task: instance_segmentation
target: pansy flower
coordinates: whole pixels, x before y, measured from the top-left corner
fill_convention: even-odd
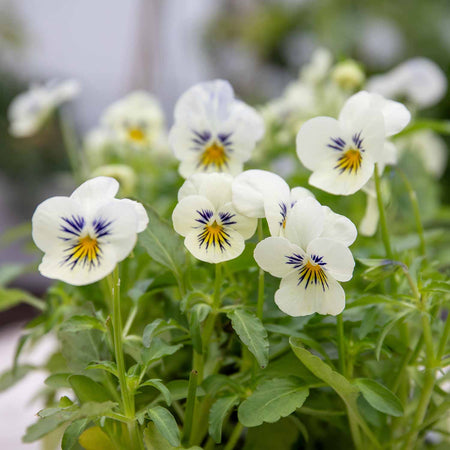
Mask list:
[[[147,213],[141,204],[128,199],[115,199],[120,184],[114,179],[107,177],[97,177],[87,181],[77,188],[70,197],[51,197],[38,206],[32,218],[32,235],[35,243],[45,254],[39,268],[40,273],[46,277],[61,280],[73,285],[85,285],[100,280],[113,271],[117,263],[126,258],[135,246],[137,235],[145,229],[148,223]]]
[[[231,188],[232,178],[229,174],[196,174],[189,178],[180,189],[178,197],[179,202],[173,212],[172,218],[175,231],[185,237],[185,246],[197,259],[211,263],[218,263],[235,258],[243,252],[245,245],[244,241],[254,234],[257,223],[256,219],[246,217],[238,213],[233,206]]]
[[[40,85],[32,85],[29,90],[20,94],[14,98],[8,109],[8,116],[10,123],[10,132],[13,136],[20,137],[28,137],[38,132],[45,122],[55,109],[63,103],[72,99],[80,92],[80,85],[74,80],[68,80],[58,83],[53,81]]]
[[[257,218],[266,218],[272,236],[284,236],[288,220],[292,210],[296,204],[302,205],[307,200],[306,204],[315,203],[319,205],[310,191],[301,187],[290,188],[283,178],[271,172],[260,170],[250,170],[242,173],[235,178],[232,185],[233,203],[237,211],[246,216]],[[324,225],[320,236],[330,238],[343,242],[347,246],[352,244],[356,238],[357,234],[356,228],[352,222],[344,216],[335,213],[326,206],[319,206],[323,209]]]
[[[254,252],[255,260],[262,269],[281,279],[280,287],[275,294],[275,302],[282,311],[291,316],[303,316],[315,313],[336,315],[343,311],[345,304],[345,293],[338,281],[347,281],[351,279],[354,267],[354,260],[351,252],[345,244],[334,239],[320,237],[324,230],[326,213],[320,204],[312,199],[307,199],[293,207],[287,223],[284,237],[277,237],[273,236],[265,239],[258,244]]]
[[[102,117],[102,124],[111,132],[115,139],[122,143],[138,149],[148,148],[161,146],[164,138],[164,116],[159,103],[151,94],[143,91],[136,91],[117,101],[107,108]]]
[[[249,159],[257,141],[261,139],[264,133],[264,125],[262,117],[252,108],[241,101],[235,99],[233,89],[227,81],[217,80],[198,84],[190,88],[181,96],[176,105],[174,116],[174,124],[169,133],[169,142],[177,159],[181,161],[179,172],[185,178],[197,172],[224,172],[236,175],[242,171],[243,163]]]
[[[371,94],[361,91],[348,99],[341,111],[338,120],[328,117],[319,117],[309,120],[301,127],[297,137],[297,153],[302,163],[313,172],[309,180],[310,184],[321,189],[334,194],[349,195],[359,190],[373,175],[375,163],[384,162],[385,138],[397,133],[410,121],[410,113],[402,104],[388,100],[376,94]]]

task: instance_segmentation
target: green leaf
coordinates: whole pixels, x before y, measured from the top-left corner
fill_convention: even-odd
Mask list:
[[[360,378],[353,381],[359,388],[363,396],[372,407],[379,411],[389,415],[399,417],[404,414],[403,407],[398,397],[388,389],[388,388],[374,380],[366,378]]]
[[[43,302],[37,298],[33,296],[27,292],[19,289],[10,289],[0,288],[0,311],[7,310],[23,302],[31,304],[43,310]]]
[[[263,381],[257,388],[254,393],[240,405],[238,411],[238,416],[239,420],[244,426],[249,427],[259,426],[264,422],[274,423],[282,417],[287,416],[302,406],[309,394],[309,390],[302,381],[294,377],[289,377]]]
[[[150,386],[155,388],[160,391],[167,405],[170,405],[172,401],[171,394],[168,388],[162,383],[160,379],[152,379],[146,381],[139,386],[139,387]]]
[[[18,366],[14,369],[10,369],[4,372],[0,376],[0,392],[4,391],[8,389],[18,382],[23,378],[31,371],[35,369],[35,367],[30,365],[24,365],[22,366]]]
[[[81,403],[92,402],[96,402],[100,403],[109,401],[110,397],[106,389],[99,383],[86,376],[80,375],[73,375],[69,377],[69,382],[71,386]]]
[[[21,275],[31,271],[30,264],[19,264],[7,263],[0,266],[0,286],[5,286]]]
[[[187,398],[189,384],[188,380],[174,380],[169,382],[168,382],[166,386],[169,390],[171,394],[172,401],[176,401],[181,400]],[[201,386],[197,386],[196,397],[205,396],[205,391]]]
[[[71,388],[68,378],[73,374],[69,373],[58,373],[56,374],[50,375],[44,382],[46,385],[50,387],[55,389],[66,388]]]
[[[147,364],[155,360],[158,360],[165,356],[171,355],[183,347],[183,344],[171,345],[167,343],[161,339],[155,338],[150,348],[142,350],[142,359],[145,364]]]
[[[66,429],[62,438],[61,445],[61,450],[71,450],[77,446],[79,437],[87,427],[90,421],[89,419],[81,419],[71,423]]]
[[[222,429],[223,423],[225,419],[233,407],[239,403],[239,397],[236,395],[232,395],[230,396],[222,397],[217,400],[212,406],[210,410],[209,417],[209,433],[216,443],[220,443],[222,436]]]
[[[210,306],[204,303],[195,304],[191,310],[189,325],[191,333],[192,341],[193,346],[195,351],[199,354],[203,354],[203,347],[201,335],[201,324],[207,317],[211,310]]]
[[[110,373],[115,376],[118,377],[117,366],[115,362],[109,361],[100,361],[96,362],[92,362],[88,364],[87,369],[98,369],[103,370]]]
[[[397,323],[402,321],[406,316],[414,312],[409,310],[403,311],[393,316],[392,320],[387,323],[384,327],[379,335],[378,340],[376,344],[375,353],[376,359],[379,360],[381,351],[384,341],[386,337],[392,329]]]
[[[46,417],[40,419],[34,424],[28,427],[25,434],[23,438],[23,442],[28,443],[38,440],[47,434],[53,431],[63,424],[71,419],[73,415],[73,411],[69,410],[61,410],[56,413]]]
[[[85,450],[112,450],[118,448],[113,443],[105,432],[98,426],[94,426],[85,430],[79,437],[79,442]]]
[[[94,317],[86,315],[76,315],[69,318],[62,323],[61,328],[64,332],[77,332],[85,330],[90,330],[95,329],[106,333],[106,328],[102,322],[98,319]]]
[[[255,357],[262,368],[266,367],[268,362],[269,346],[267,332],[262,323],[256,316],[242,309],[236,309],[226,315],[231,321],[233,327],[240,339],[249,350]]]
[[[147,411],[149,417],[154,423],[159,432],[164,436],[169,443],[174,446],[180,446],[180,432],[177,424],[172,414],[165,408],[160,406],[155,406],[157,407],[149,408]]]
[[[183,275],[183,268],[185,264],[185,253],[182,241],[179,235],[174,231],[172,225],[163,220],[153,208],[146,206],[147,213],[149,218],[149,226],[139,236],[139,240],[154,261],[168,268],[175,274],[177,280],[181,280]]]

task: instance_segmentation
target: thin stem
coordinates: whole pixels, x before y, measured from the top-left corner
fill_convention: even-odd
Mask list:
[[[380,176],[378,170],[378,164],[375,164],[374,176],[377,198],[378,210],[379,208],[380,223],[382,238],[386,253],[387,258],[391,260],[393,259],[393,255],[391,246],[390,241],[388,229],[387,225],[386,216],[381,190],[380,180]]]
[[[263,317],[264,301],[264,270],[260,267],[258,278],[258,287],[257,310],[257,314],[258,318],[262,321]],[[263,224],[262,219],[258,219],[258,241],[260,242],[264,239]]]
[[[342,314],[340,314],[336,316],[337,326],[337,334],[338,344],[339,364],[340,372],[347,378],[347,367],[346,363],[345,344],[344,327]]]
[[[123,329],[123,337],[125,338],[128,334],[133,323],[135,318],[138,311],[138,306],[136,305],[134,305],[131,310],[127,318],[125,325]]]
[[[352,438],[354,445],[357,450],[361,448],[362,448],[362,442],[361,433],[359,429],[358,425],[354,419],[353,415],[354,414],[349,411],[348,412],[348,417]]]
[[[416,226],[420,241],[420,251],[421,255],[426,255],[426,245],[424,235],[424,230],[422,222],[416,193],[404,172],[399,168],[397,166],[396,170],[399,174],[403,182],[408,193],[413,210]]]
[[[230,450],[234,449],[234,448],[238,442],[244,428],[242,424],[238,422],[238,423],[235,427],[224,449],[225,450]]]
[[[445,351],[446,345],[450,335],[450,311],[447,311],[447,315],[443,333],[440,340],[438,348],[436,357],[437,361],[440,361]]]
[[[112,275],[109,276],[109,281],[112,288],[112,303],[113,307],[112,316],[114,349],[119,381],[121,391],[122,403],[124,414],[130,421],[128,425],[131,442],[133,442],[133,448],[140,449],[144,449],[144,445],[135,421],[135,410],[134,399],[128,388],[126,376],[126,371],[122,341],[123,334],[122,327],[120,296],[120,280],[117,266]]]
[[[190,442],[192,427],[195,411],[196,394],[198,377],[198,371],[192,370],[190,374],[189,380],[188,391],[185,414],[184,424],[183,431],[183,438],[182,440],[184,444],[188,445]]]
[[[67,116],[64,112],[60,111],[58,115],[60,128],[63,141],[69,160],[73,174],[75,179],[78,183],[83,181],[82,167],[78,145],[75,133],[72,125],[69,120]]]

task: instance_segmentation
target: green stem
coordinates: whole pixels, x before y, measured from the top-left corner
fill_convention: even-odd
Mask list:
[[[444,354],[446,347],[447,342],[450,334],[450,311],[447,311],[447,316],[444,328],[444,330],[439,343],[437,352],[436,359],[439,362]]]
[[[117,265],[113,273],[109,278],[110,284],[112,287],[112,303],[113,307],[112,316],[114,349],[122,400],[122,404],[125,417],[129,420],[128,429],[129,427],[130,440],[133,444],[133,448],[138,449],[144,449],[142,438],[136,425],[135,416],[135,407],[133,395],[129,392],[126,376],[126,371],[123,348],[122,341],[123,337],[120,298],[120,281],[118,267]]]
[[[262,321],[263,317],[264,301],[264,270],[260,267],[258,278],[258,287],[257,310],[257,314],[258,318]],[[264,239],[263,224],[262,219],[258,219],[258,241],[260,242]]]
[[[77,139],[72,125],[66,114],[65,115],[61,110],[58,115],[60,128],[63,141],[69,160],[74,177],[77,183],[83,182],[82,166],[78,146]]]
[[[340,372],[347,378],[347,367],[346,363],[345,344],[344,327],[342,314],[340,314],[336,316],[337,326],[337,334],[338,344],[339,364]]]
[[[348,418],[353,442],[356,449],[358,450],[362,448],[362,440],[360,431],[358,425],[354,419],[353,415],[354,414],[349,411],[348,412]]]
[[[408,193],[413,210],[416,226],[420,241],[420,251],[421,255],[426,255],[426,245],[424,235],[424,230],[422,222],[416,193],[403,170],[397,167],[396,170],[399,174],[403,182]]]
[[[235,427],[224,449],[225,450],[233,450],[236,445],[241,435],[244,428],[242,424],[238,422],[238,423]]]
[[[187,400],[186,404],[185,413],[184,425],[183,430],[183,438],[182,440],[185,445],[189,445],[190,441],[193,421],[194,417],[195,409],[196,396],[198,376],[198,371],[192,370],[190,374],[189,380]]]
[[[376,186],[377,202],[379,211],[381,232],[382,236],[383,243],[385,248],[387,258],[391,260],[393,259],[393,255],[389,236],[384,205],[381,190],[380,180],[380,176],[378,170],[378,164],[375,164],[374,174],[375,188]]]

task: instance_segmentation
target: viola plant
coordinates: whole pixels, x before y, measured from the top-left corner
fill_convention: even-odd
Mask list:
[[[49,373],[37,396],[45,406],[25,432],[24,441],[56,442],[64,450],[275,449],[322,448],[378,450],[446,449],[449,445],[448,368],[450,364],[450,313],[448,206],[437,193],[444,168],[422,162],[428,157],[446,164],[446,149],[435,133],[450,134],[448,122],[417,117],[418,108],[385,98],[364,84],[366,77],[357,61],[334,62],[330,53],[322,49],[279,98],[255,109],[236,99],[229,82],[218,80],[197,84],[180,96],[175,108],[173,128],[166,134],[162,112],[151,93],[134,93],[111,106],[77,152],[80,185],[69,197],[59,196],[42,201],[32,217],[32,237],[40,253],[39,273],[54,280],[43,299],[16,288],[1,286],[0,307],[6,308],[24,300],[42,313],[25,327],[11,369],[0,377],[0,389],[5,389],[36,368]],[[27,364],[27,354],[48,333],[57,343],[50,358],[39,366]],[[12,279],[11,273],[0,267],[0,283]],[[417,71],[410,71],[405,79],[415,79]],[[370,206],[364,211],[365,194]]]

